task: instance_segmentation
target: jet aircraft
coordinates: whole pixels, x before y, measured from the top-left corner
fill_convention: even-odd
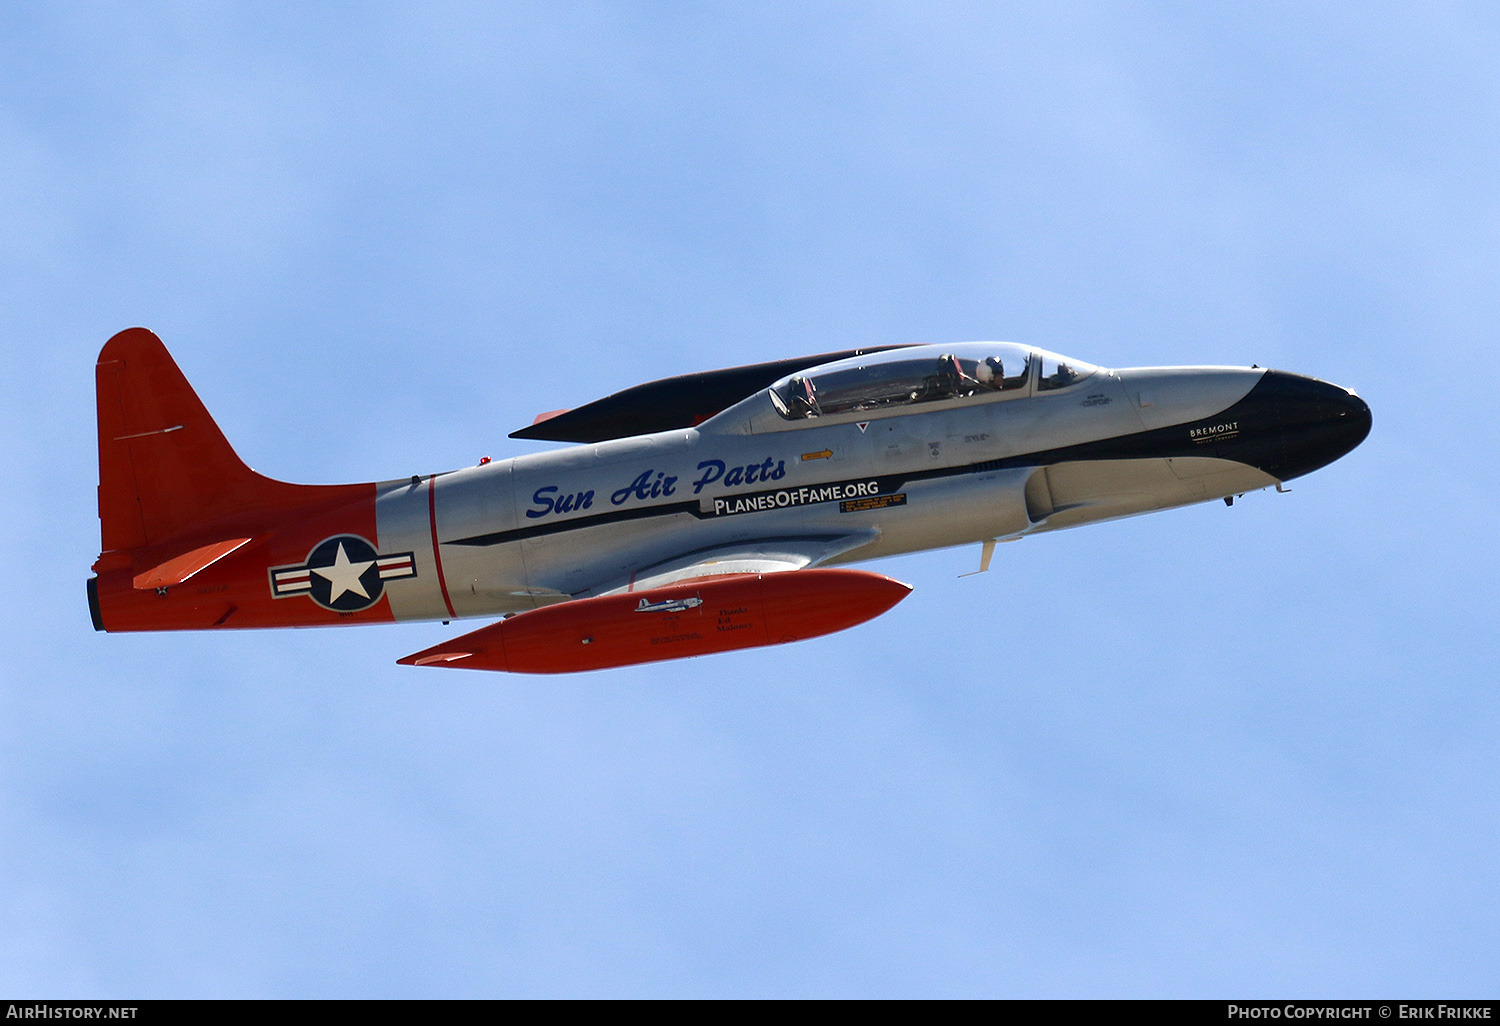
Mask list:
[[[109,339],[96,363],[102,550],[87,588],[94,628],[109,631],[294,627],[501,616],[492,624],[400,659],[403,664],[538,673],[591,670],[794,641],[848,628],[881,614],[907,595],[910,586],[845,564],[918,550],[978,542],[986,570],[996,542],[1277,487],[1342,457],[1369,434],[1371,411],[1353,391],[1309,377],[1255,367],[1152,367],[1111,370],[1036,348],[1003,342],[892,346],[829,353],[651,381],[571,410],[546,413],[510,437],[575,443],[567,448],[380,482],[326,486],[291,484],[261,476],[240,460],[159,339],[145,328],[131,328]]]

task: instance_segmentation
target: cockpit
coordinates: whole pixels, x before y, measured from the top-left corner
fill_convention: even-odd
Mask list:
[[[924,346],[885,351],[831,363],[785,377],[772,385],[768,393],[780,416],[789,420],[853,413],[870,413],[927,403],[959,400],[1016,398],[1037,392],[1066,388],[1093,374],[1097,367],[1014,343],[976,342],[942,346]]]

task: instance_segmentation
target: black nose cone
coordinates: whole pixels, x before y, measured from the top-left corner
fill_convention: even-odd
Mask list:
[[[1276,441],[1268,449],[1262,469],[1281,480],[1288,480],[1311,472],[1337,460],[1358,446],[1368,436],[1372,423],[1370,408],[1360,397],[1342,387],[1316,379],[1279,371],[1268,371],[1244,401],[1253,411],[1253,416]]]

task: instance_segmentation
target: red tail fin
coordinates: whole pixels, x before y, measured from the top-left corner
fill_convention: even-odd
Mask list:
[[[96,628],[114,630],[193,628],[221,625],[270,626],[338,617],[310,607],[306,610],[273,604],[265,578],[267,564],[303,559],[308,548],[329,533],[344,531],[375,539],[374,484],[320,486],[289,484],[258,475],[240,460],[159,339],[145,328],[131,328],[116,335],[102,348],[96,368],[100,465],[99,506],[103,553],[94,568],[100,577],[89,585]],[[210,568],[215,582],[196,591],[212,598],[194,598],[176,587]]]
[[[296,488],[257,475],[240,460],[159,339],[145,328],[132,328],[115,335],[102,349],[96,368],[100,471],[99,508],[104,550],[131,549],[164,543],[205,522],[266,504],[279,489]]]
[[[145,328],[131,328],[117,334],[102,348],[96,368],[100,468],[99,511],[104,551],[159,545],[198,531],[208,523],[257,510],[267,511],[356,498],[359,493],[340,494],[361,486],[313,486],[289,484],[265,477],[248,468],[239,458],[160,340]]]

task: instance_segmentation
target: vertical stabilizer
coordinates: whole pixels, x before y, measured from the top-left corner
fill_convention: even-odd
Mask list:
[[[283,483],[256,473],[241,461],[160,340],[146,328],[130,328],[112,337],[101,352],[96,367],[100,466],[99,511],[104,551],[153,547],[199,532],[214,521],[308,505],[357,499],[369,486],[312,486]]]
[[[99,458],[98,504],[103,549],[88,590],[95,628],[125,630],[292,625],[339,617],[315,606],[276,603],[266,580],[267,566],[304,560],[312,547],[331,534],[347,533],[376,542],[375,484],[299,485],[273,480],[253,471],[242,462],[158,338],[145,328],[132,328],[113,336],[101,351],[96,368]],[[368,611],[366,617],[389,617],[388,609]]]

